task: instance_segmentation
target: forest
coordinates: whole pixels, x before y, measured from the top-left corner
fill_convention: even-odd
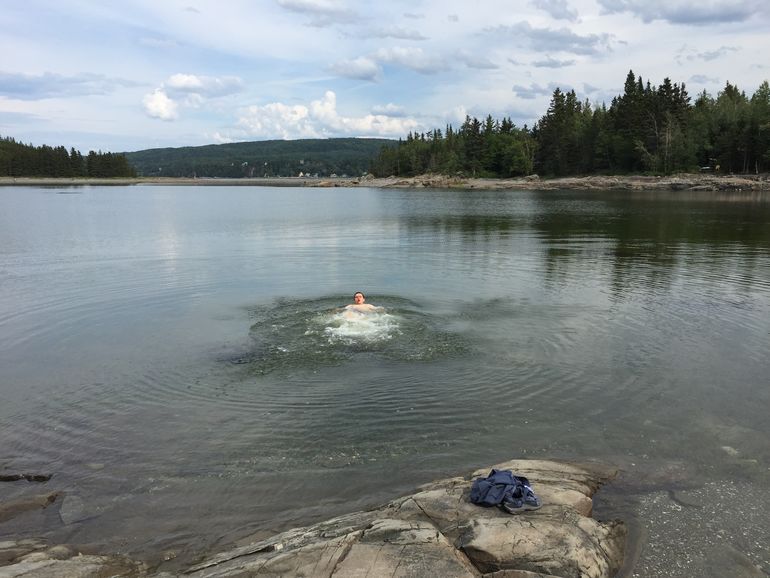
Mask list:
[[[72,147],[69,152],[64,146],[52,147],[47,145],[35,146],[20,143],[10,137],[0,137],[0,177],[56,177],[60,178],[81,177],[107,178],[112,177],[134,177],[136,173],[123,154],[90,151],[86,157]]]
[[[467,117],[457,130],[451,126],[424,133],[411,133],[393,145],[384,147],[369,168],[375,176],[411,176],[428,173],[477,177],[504,178],[536,174],[553,177],[599,174],[670,174],[678,172],[709,171],[724,173],[764,173],[770,169],[770,88],[765,80],[751,97],[728,82],[715,99],[704,90],[692,101],[684,84],[672,83],[668,77],[657,87],[628,71],[623,94],[614,98],[610,104],[592,105],[588,100],[580,101],[574,91],[554,90],[547,112],[531,127],[517,127],[508,117],[497,121],[490,115],[483,120]]]
[[[127,158],[141,176],[196,177],[217,177],[221,178],[295,176],[303,175],[327,177],[332,175],[360,176],[368,171],[371,160],[377,155],[384,144],[395,142],[384,139],[332,138],[326,139],[273,140],[174,148],[152,149],[126,153]]]

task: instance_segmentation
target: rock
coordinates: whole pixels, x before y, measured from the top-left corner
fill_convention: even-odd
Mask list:
[[[0,482],[10,482],[24,480],[30,482],[45,482],[49,481],[52,476],[51,474],[36,474],[22,473],[20,474],[0,474]]]
[[[65,525],[69,525],[90,517],[90,515],[86,513],[86,506],[84,501],[77,495],[67,495],[64,499],[59,512],[60,518]]]
[[[65,546],[56,546],[49,548],[40,540],[19,540],[0,543],[0,564],[8,564],[0,566],[0,578],[82,578],[147,576],[147,568],[144,564],[117,556],[83,555]],[[18,554],[9,558],[8,553]]]
[[[58,491],[48,494],[38,495],[9,502],[0,504],[0,523],[16,517],[21,514],[28,511],[43,509],[55,502],[59,495]]]
[[[370,512],[357,512],[308,527],[293,529],[264,540],[225,552],[187,570],[184,574],[201,577],[222,577],[247,575],[343,577],[352,576],[429,576],[466,577],[486,575],[501,578],[536,578],[541,577],[598,578],[614,576],[623,563],[626,530],[621,521],[601,522],[591,518],[592,496],[601,485],[615,475],[616,471],[599,467],[538,460],[516,460],[492,466],[497,469],[512,469],[514,473],[528,477],[543,502],[541,509],[512,516],[497,508],[480,508],[468,500],[472,478],[488,475],[489,467],[466,476],[441,480]]]
[[[16,540],[0,542],[0,565],[7,564],[32,552],[45,548],[46,544],[39,540],[23,539],[25,540]]]

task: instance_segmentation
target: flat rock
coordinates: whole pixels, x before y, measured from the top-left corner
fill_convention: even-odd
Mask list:
[[[472,479],[488,475],[489,467],[464,476],[441,480],[420,488],[416,493],[395,500],[373,511],[353,513],[307,527],[293,529],[264,540],[225,552],[186,570],[183,574],[196,577],[275,576],[350,577],[355,576],[439,576],[451,578],[486,576],[498,578],[600,578],[614,576],[623,563],[626,533],[624,523],[617,521],[602,522],[591,518],[593,493],[617,472],[601,467],[540,460],[514,460],[493,466],[527,476],[544,504],[540,510],[511,515],[497,508],[482,508],[469,502]]]
[[[147,576],[147,569],[145,565],[120,556],[99,556],[82,554],[73,549],[60,545],[49,547],[44,541],[24,539],[0,543],[0,578],[90,578]]]

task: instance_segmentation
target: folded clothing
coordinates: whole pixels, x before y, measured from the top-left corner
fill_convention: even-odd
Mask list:
[[[470,496],[470,502],[484,506],[498,506],[508,513],[515,513],[537,509],[541,507],[541,501],[535,494],[527,478],[522,476],[516,476],[509,470],[500,470],[492,469],[489,475],[485,478],[479,478],[473,481]]]

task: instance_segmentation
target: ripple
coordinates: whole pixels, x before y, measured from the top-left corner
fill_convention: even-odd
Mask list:
[[[331,297],[309,300],[281,300],[271,305],[252,309],[250,313],[254,320],[250,331],[252,346],[249,350],[231,357],[231,362],[248,367],[249,371],[260,374],[341,364],[357,355],[367,354],[398,361],[415,361],[428,362],[461,355],[469,349],[461,335],[444,328],[444,320],[420,311],[417,305],[407,300],[391,296],[383,296],[377,301],[385,310],[365,314],[339,310],[340,297]]]

